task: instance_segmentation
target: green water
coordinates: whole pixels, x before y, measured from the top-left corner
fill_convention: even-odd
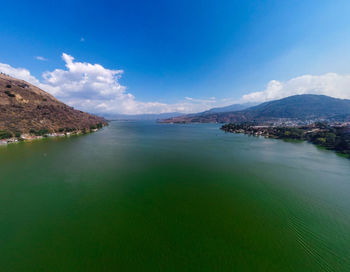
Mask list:
[[[0,271],[228,271],[350,271],[350,160],[341,157],[330,151],[321,150],[308,143],[292,143],[225,133],[219,130],[219,125],[176,125],[130,122],[114,122],[107,128],[93,134],[63,139],[49,139],[0,147]]]

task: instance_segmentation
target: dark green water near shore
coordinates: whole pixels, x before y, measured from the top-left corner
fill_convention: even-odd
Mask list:
[[[226,133],[219,130],[220,125],[176,125],[130,122],[113,122],[110,126],[94,134],[63,139],[50,139],[28,143],[14,144],[0,148],[0,271],[245,271],[350,271],[350,160],[341,157],[330,151],[321,150],[308,143],[293,143]]]

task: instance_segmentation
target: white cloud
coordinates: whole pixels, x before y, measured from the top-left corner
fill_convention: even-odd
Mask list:
[[[52,94],[56,91],[56,88],[52,86],[45,84],[41,83],[37,78],[32,75],[31,75],[30,71],[24,68],[15,68],[7,64],[1,63],[0,64],[0,72],[7,74],[16,78],[24,80],[48,92]]]
[[[1,63],[0,64],[0,72],[2,72],[11,76],[24,80],[33,84],[34,85],[38,86],[40,83],[35,77],[30,74],[29,70],[28,70],[24,68],[15,68],[7,64]]]
[[[146,102],[139,101],[120,84],[119,80],[123,73],[123,70],[114,70],[108,69],[98,64],[94,64],[75,61],[74,57],[67,54],[63,53],[62,58],[65,63],[65,69],[57,69],[43,73],[43,77],[40,81],[30,73],[30,71],[24,68],[15,68],[7,64],[0,63],[0,71],[17,78],[25,80],[52,94],[57,98],[73,107],[86,111],[96,113],[115,113],[132,114],[155,113],[178,112],[188,113],[204,111],[214,107],[224,106],[237,103],[260,102],[276,99],[298,94],[322,94],[335,97],[350,99],[350,75],[342,75],[334,73],[329,73],[317,76],[311,75],[305,75],[282,82],[274,80],[270,81],[264,91],[250,93],[242,96],[240,100],[224,99],[216,99],[214,96],[207,99],[199,99],[190,97],[186,97],[182,100],[176,103]]]
[[[171,104],[156,102],[146,102],[138,101],[132,94],[127,92],[125,86],[120,85],[119,80],[123,72],[122,70],[114,70],[108,69],[98,64],[93,64],[75,61],[73,56],[63,53],[62,58],[65,63],[65,69],[57,69],[43,73],[43,79],[40,81],[30,74],[29,70],[22,68],[14,68],[7,64],[0,64],[0,71],[17,78],[25,80],[50,93],[62,101],[74,107],[85,111],[99,113],[118,113],[131,114],[154,113],[179,112],[193,112],[202,111],[212,107],[215,102],[215,98],[206,99],[200,99],[186,98],[182,101]]]
[[[47,61],[47,58],[40,56],[38,56],[34,57],[38,60],[43,61]]]
[[[322,75],[304,75],[290,79],[290,80],[282,82],[274,80],[269,82],[265,90],[257,92],[250,93],[242,96],[240,102],[262,102],[282,98],[293,95],[308,94],[318,94],[330,96],[338,98],[350,99],[350,75],[342,75],[334,73],[327,73]]]

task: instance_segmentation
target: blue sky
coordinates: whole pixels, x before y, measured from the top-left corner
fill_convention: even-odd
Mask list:
[[[346,77],[350,72],[350,1],[225,1],[66,1],[47,1],[4,1],[1,5],[0,28],[0,63],[8,65],[15,69],[24,68],[41,83],[41,87],[57,96],[65,102],[92,112],[103,111],[130,113],[177,111],[190,112],[240,101],[247,102],[251,99],[264,101],[270,98],[275,89],[268,94],[248,96],[242,100],[243,95],[265,91],[276,82],[283,85],[277,98],[291,92],[286,85],[296,78],[304,85],[306,75],[311,75],[316,83],[305,88],[299,85],[295,88],[313,91],[329,83],[329,72],[335,85],[347,84]],[[59,73],[49,75],[51,82],[42,78],[44,72],[52,72],[56,69],[67,71],[67,63],[62,58],[63,53],[74,57],[74,63],[99,64],[108,71],[121,69],[124,73],[113,73],[118,78],[115,93],[131,96],[121,99],[109,94],[104,96],[91,87],[96,76],[90,77],[90,85],[78,92],[61,87],[64,78],[54,81]],[[330,95],[347,97],[345,91],[335,95],[334,86],[320,92]],[[77,76],[72,65],[70,73],[65,75],[65,81]],[[78,95],[89,100],[78,99]]]

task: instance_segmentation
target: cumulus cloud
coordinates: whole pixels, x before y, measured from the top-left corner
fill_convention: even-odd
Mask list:
[[[29,70],[28,70],[24,68],[15,68],[7,64],[1,63],[0,64],[0,72],[10,75],[15,77],[29,82],[33,84],[38,84],[40,83],[35,77],[30,74]]]
[[[213,97],[202,99],[187,97],[176,103],[163,103],[155,101],[145,102],[137,100],[134,95],[128,92],[126,87],[120,84],[119,80],[123,74],[123,70],[114,70],[106,68],[99,64],[75,61],[74,57],[67,54],[63,53],[62,58],[65,63],[65,69],[57,69],[43,73],[41,81],[32,75],[30,71],[24,68],[15,68],[7,64],[0,63],[0,71],[15,77],[29,82],[48,92],[69,105],[82,110],[94,113],[113,113],[134,114],[155,113],[178,112],[188,113],[204,111],[214,107],[225,106],[229,104],[254,102],[252,103],[257,103],[298,94],[322,94],[335,97],[350,99],[350,75],[342,75],[334,73],[329,73],[322,75],[304,75],[285,81],[271,80],[263,91],[255,92],[244,95],[239,100],[227,99],[217,99]]]
[[[132,94],[127,92],[125,86],[120,85],[119,80],[124,71],[120,70],[114,70],[108,69],[98,64],[94,64],[75,61],[74,57],[67,54],[63,53],[62,58],[65,63],[65,69],[56,69],[52,71],[48,71],[44,73],[41,81],[30,74],[29,70],[22,68],[14,68],[7,64],[0,64],[0,71],[10,75],[27,81],[39,87],[55,96],[55,97],[72,106],[87,111],[97,113],[118,113],[131,114],[154,113],[179,112],[192,112],[205,110],[211,107],[211,103],[215,102],[215,98],[211,98],[206,100],[190,98],[186,98],[182,101],[171,104],[156,102],[146,102],[138,101]]]
[[[280,82],[282,81],[273,80],[268,83],[266,88],[262,91],[250,93],[242,96],[240,102],[263,102],[276,99],[279,99],[293,95],[308,94],[318,94],[330,96],[338,98],[350,99],[350,75],[342,75],[334,73],[327,73],[322,75],[304,75],[290,79],[291,80]]]

